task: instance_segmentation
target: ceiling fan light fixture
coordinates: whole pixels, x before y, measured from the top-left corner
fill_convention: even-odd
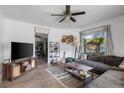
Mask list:
[[[67,15],[66,19],[70,19],[69,15],[68,17]]]
[[[72,21],[72,22],[76,22],[76,20],[72,17],[75,16],[80,15],[84,15],[85,13],[85,11],[75,12],[76,13],[71,13],[71,9],[70,11],[71,6],[70,5],[66,5],[65,8],[64,12],[62,13],[64,14],[53,14],[50,16],[63,16],[65,18],[63,18],[58,22],[60,23],[64,21],[66,19],[68,19]]]

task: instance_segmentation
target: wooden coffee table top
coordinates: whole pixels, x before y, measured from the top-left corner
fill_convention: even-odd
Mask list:
[[[94,68],[78,63],[73,62],[71,63],[66,63],[66,66],[69,67],[79,70],[88,71]]]

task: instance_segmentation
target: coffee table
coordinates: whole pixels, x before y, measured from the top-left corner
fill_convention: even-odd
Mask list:
[[[89,78],[93,80],[93,73],[89,71],[93,69],[93,68],[79,63],[73,62],[70,63],[66,63],[65,68],[65,70],[69,72],[73,75],[83,80],[85,86],[86,84],[86,83]]]

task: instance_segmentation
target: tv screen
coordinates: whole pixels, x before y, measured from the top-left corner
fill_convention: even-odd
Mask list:
[[[11,60],[14,60],[27,57],[31,57],[33,54],[33,44],[31,43],[25,43],[15,42],[11,42]]]

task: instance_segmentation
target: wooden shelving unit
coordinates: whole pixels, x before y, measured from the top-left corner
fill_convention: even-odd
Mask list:
[[[50,46],[49,44],[50,48],[48,49],[50,49],[49,54],[50,52],[50,63],[54,64],[55,63],[59,62],[60,58],[60,47],[59,42],[50,42]]]

